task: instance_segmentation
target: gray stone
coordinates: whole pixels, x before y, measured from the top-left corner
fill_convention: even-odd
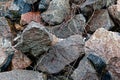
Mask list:
[[[50,3],[49,7],[47,11],[41,14],[42,19],[47,23],[50,25],[60,24],[65,18],[68,13],[69,13],[70,9],[69,0],[52,0]]]
[[[36,71],[20,70],[14,70],[12,71],[0,73],[0,80],[43,80],[42,74],[43,76],[43,74]]]
[[[66,23],[65,22],[65,26],[63,23],[63,27],[61,23],[61,25],[49,28],[49,29],[51,32],[52,33],[58,37],[61,38],[66,38],[72,35],[78,34],[82,34],[84,31],[85,23],[86,21],[83,15],[81,14],[79,14],[77,15],[72,18]]]
[[[77,70],[76,68],[75,70],[71,76],[73,79],[74,80],[99,80],[96,74],[96,72],[94,68],[91,64],[87,58],[87,56],[85,56],[80,62],[78,68],[77,66]]]
[[[69,64],[77,59],[79,59],[77,58],[83,56],[84,52],[84,44],[83,39],[81,35],[74,35],[62,41],[55,44],[55,45],[51,47],[47,53],[42,56],[44,57],[41,57],[37,63],[36,67],[38,71],[39,70],[42,70],[40,71],[46,72],[51,74],[53,73],[57,73],[64,69],[66,65],[70,65]]]
[[[104,10],[99,10],[95,11],[95,12],[91,19],[86,28],[88,32],[94,32],[99,28],[106,28],[104,29],[109,30],[115,26],[108,13],[108,11],[103,9]]]
[[[25,3],[32,4],[38,1],[36,0],[23,0]]]
[[[33,22],[29,23],[29,24],[24,30],[21,36],[21,39],[18,39],[21,41],[17,41],[19,42],[14,46],[17,50],[19,50],[24,53],[28,52],[29,53],[36,57],[37,56],[38,56],[44,52],[45,51],[47,51],[51,43],[52,43],[50,38],[49,35],[49,31],[48,33],[44,26],[41,25],[41,24],[34,22]]]

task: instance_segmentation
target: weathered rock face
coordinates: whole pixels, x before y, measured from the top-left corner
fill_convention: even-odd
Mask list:
[[[38,1],[36,0],[23,0],[25,3],[32,4]]]
[[[108,8],[108,10],[109,12],[112,17],[117,24],[120,25],[119,22],[120,24],[120,4],[119,0],[118,1],[116,5],[113,5]]]
[[[49,34],[45,28],[44,26],[40,25],[40,24],[35,22],[31,22],[24,30],[21,36],[21,40],[18,42],[19,43],[15,45],[15,47],[18,51],[19,50],[24,53],[28,52],[29,53],[36,57],[37,56],[43,53],[43,52],[48,50],[50,43],[51,45],[51,41],[49,35]]]
[[[19,13],[23,14],[31,11],[32,10],[31,6],[32,8],[32,5],[24,2],[23,0],[14,0],[14,4],[16,4],[19,8]]]
[[[108,30],[112,28],[113,26],[114,28],[114,24],[110,17],[108,13],[108,11],[103,9],[104,10],[99,10],[95,11],[95,12],[91,20],[88,24],[88,26],[86,28],[88,32],[94,32],[99,28],[104,28]]]
[[[96,54],[97,55],[104,59],[108,65],[108,62],[111,58],[116,57],[120,57],[119,48],[120,50],[120,37],[119,33],[117,33],[105,30],[104,28],[101,28],[97,30],[96,31],[92,36],[85,44],[85,52],[88,54],[92,52],[95,52]]]
[[[83,15],[81,14],[79,14],[77,15],[70,20],[68,21],[70,22],[65,23],[65,27],[63,23],[63,25],[61,25],[54,27],[50,28],[51,33],[55,34],[57,37],[62,38],[66,38],[72,35],[78,34],[82,34],[84,31],[85,23],[86,21]]]
[[[20,24],[23,25],[28,24],[32,21],[34,21],[38,23],[40,23],[40,12],[27,12],[29,13],[22,14],[21,17]]]
[[[71,76],[72,76],[73,80],[99,80],[96,74],[96,72],[93,66],[92,66],[87,58],[88,57],[84,57],[80,62],[78,68],[76,69],[75,70]]]
[[[108,69],[112,75],[113,80],[119,80],[120,78],[120,57],[113,57],[115,58],[111,58],[111,60],[110,60],[108,65]]]
[[[11,69],[24,69],[29,66],[30,66],[31,62],[32,63],[30,59],[25,55],[19,51],[16,50],[13,57],[11,67]]]
[[[42,19],[47,23],[50,25],[60,24],[65,18],[67,14],[68,14],[70,9],[69,0],[52,0],[50,3],[49,7],[47,11],[41,14]]]
[[[34,71],[22,70],[12,70],[14,71],[0,73],[0,80],[43,80],[42,74],[38,72]]]
[[[49,4],[51,0],[40,0],[39,6],[39,10],[42,11],[44,11],[48,9]]]
[[[38,70],[42,70],[40,71],[46,72],[51,74],[53,73],[57,73],[63,69],[64,69],[65,66],[76,60],[76,59],[84,54],[84,50],[83,48],[84,44],[83,39],[81,36],[82,35],[76,35],[72,36],[62,41],[57,43],[49,49],[48,53],[44,55],[43,56],[38,62],[36,67],[37,69]]]

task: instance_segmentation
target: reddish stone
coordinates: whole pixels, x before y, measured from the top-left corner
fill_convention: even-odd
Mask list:
[[[25,55],[19,51],[16,50],[16,51],[13,57],[12,62],[12,69],[23,69],[29,66],[30,66],[31,62],[32,63],[30,59]]]
[[[109,60],[114,57],[120,57],[120,37],[119,33],[117,33],[105,30],[104,28],[101,28],[97,30],[96,31],[91,37],[85,44],[85,52],[88,54],[92,52],[94,52],[101,57],[108,63]]]
[[[29,12],[21,15],[21,20],[20,21],[21,25],[24,25],[30,23],[32,21],[36,21],[34,22],[40,23],[41,19],[40,21],[40,12]]]

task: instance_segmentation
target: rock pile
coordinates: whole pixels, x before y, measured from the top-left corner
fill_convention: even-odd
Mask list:
[[[0,12],[0,51],[1,49],[0,56],[0,80],[46,80],[119,80],[120,78],[120,23],[120,0],[9,0],[9,1],[5,0],[0,2],[0,9],[3,13]]]

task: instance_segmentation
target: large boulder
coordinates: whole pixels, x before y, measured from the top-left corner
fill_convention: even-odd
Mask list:
[[[22,70],[14,70],[12,71],[0,73],[0,80],[43,80],[43,74],[36,71]]]
[[[38,1],[36,0],[23,0],[25,3],[32,4]]]
[[[29,24],[24,30],[22,33],[21,37],[18,42],[14,47],[18,50],[19,50],[23,53],[29,53],[35,57],[40,55],[44,52],[47,51],[52,42],[50,38],[49,33],[45,28],[44,26],[40,24],[35,22],[33,22],[29,23]]]
[[[50,3],[48,10],[41,14],[42,19],[47,23],[50,25],[54,25],[59,24],[64,20],[66,16],[69,12],[70,10],[69,0],[52,0]]]
[[[62,24],[58,26],[50,27],[50,29],[51,33],[55,34],[57,37],[62,38],[66,38],[72,36],[70,35],[80,34],[84,33],[85,25],[85,21],[86,23],[85,17],[81,14],[77,14],[79,15],[76,15],[67,22],[62,25]],[[65,25],[64,26],[64,24],[65,24]]]
[[[84,48],[84,43],[83,39],[81,35],[74,35],[70,37],[57,43],[49,49],[47,53],[42,56],[44,57],[41,57],[37,63],[36,67],[37,69],[38,70],[52,74],[54,73],[58,73],[59,72],[65,68],[65,66],[69,65],[70,63],[74,61],[80,57],[82,57],[84,53],[84,49],[83,46]]]

